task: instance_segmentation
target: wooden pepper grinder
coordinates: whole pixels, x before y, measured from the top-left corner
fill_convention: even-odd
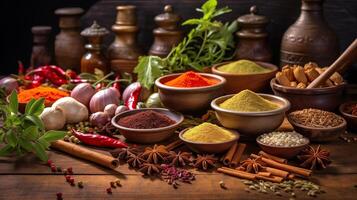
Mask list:
[[[51,49],[49,46],[49,40],[52,29],[51,27],[47,26],[33,26],[31,30],[33,34],[33,44],[31,57],[30,64],[31,67],[36,67],[50,64],[52,60],[52,54]]]
[[[159,15],[155,17],[155,21],[158,27],[159,28],[157,28],[153,30],[154,38],[155,36],[154,42],[149,51],[150,56],[151,55],[156,55],[160,57],[165,57],[170,53],[171,49],[179,43],[182,37],[182,31],[178,30],[178,29],[177,25],[180,20],[180,18],[177,14],[173,13],[173,9],[171,5],[166,5],[164,8],[164,13],[160,14]]]
[[[280,62],[281,66],[288,64],[296,64],[303,65],[308,62],[314,62],[321,66],[328,66],[338,57],[339,47],[337,37],[332,29],[328,25],[324,19],[323,12],[323,0],[302,0],[301,13],[299,17],[292,26],[291,25],[285,33],[282,39],[280,55]]]
[[[57,64],[61,67],[65,69],[73,69],[78,72],[80,69],[80,64],[81,58],[85,51],[84,47],[84,43],[83,39],[80,34],[80,17],[84,11],[82,8],[62,8],[56,10],[55,14],[59,16],[59,26],[61,30],[59,34],[56,36],[55,45],[55,55]]]
[[[81,35],[87,38],[88,42],[89,43],[84,46],[87,50],[87,52],[82,56],[81,63],[81,72],[94,73],[95,69],[96,68],[102,70],[105,74],[109,72],[108,67],[107,61],[104,55],[102,54],[101,49],[102,40],[104,36],[109,34],[109,32],[106,28],[99,26],[95,20],[92,25],[81,32]]]
[[[257,6],[251,6],[250,9],[250,14],[244,15],[237,19],[238,23],[241,28],[236,34],[238,38],[238,43],[236,49],[235,55],[235,59],[247,59],[251,60],[267,62],[271,62],[272,54],[267,41],[268,37],[268,33],[266,32],[265,28],[269,22],[269,20],[266,16],[257,15],[258,11]]]
[[[117,16],[115,24],[111,27],[113,31],[116,35],[115,39],[108,49],[108,54],[109,56],[111,69],[116,72],[122,73],[126,72],[128,73],[132,73],[134,68],[138,62],[138,57],[143,54],[137,45],[136,38],[139,29],[136,23],[136,7],[132,5],[125,5],[123,6],[117,6]]]

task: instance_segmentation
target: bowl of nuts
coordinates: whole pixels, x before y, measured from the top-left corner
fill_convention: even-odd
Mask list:
[[[269,154],[283,158],[289,159],[294,157],[301,152],[301,150],[305,149],[309,143],[309,139],[298,133],[294,131],[290,132],[273,132],[260,135],[256,140],[257,143],[263,151]]]
[[[291,123],[295,130],[311,140],[317,142],[326,142],[336,140],[341,134],[345,132],[347,123],[344,118],[334,113],[327,111],[317,109],[309,108],[310,109],[305,109],[292,112],[287,117],[289,122]]]
[[[284,66],[280,72],[277,72],[275,78],[272,79],[270,83],[272,89],[276,96],[277,95],[283,97],[289,100],[291,104],[291,108],[290,111],[298,110],[306,108],[315,108],[332,111],[336,109],[341,104],[342,100],[342,95],[346,84],[345,83],[341,75],[336,72],[327,80],[325,84],[317,88],[306,89],[306,87],[322,73],[327,69],[325,68],[321,68],[314,63],[308,63],[304,66],[293,65],[288,65]]]

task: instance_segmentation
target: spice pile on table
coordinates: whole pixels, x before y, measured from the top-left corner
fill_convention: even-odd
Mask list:
[[[39,87],[33,88],[31,89],[21,90],[19,94],[18,93],[19,102],[22,103],[27,103],[32,99],[36,99],[45,98],[45,105],[50,105],[52,104],[59,99],[63,97],[65,97],[69,95],[67,92],[54,88],[50,87],[45,87],[41,86]]]
[[[118,124],[125,127],[129,128],[140,129],[150,129],[155,128],[166,127],[176,123],[175,121],[171,119],[167,116],[158,112],[148,110],[148,111],[141,112],[128,116],[119,119]]]
[[[198,73],[192,72],[194,71],[190,71],[182,74],[176,78],[167,82],[164,83],[165,85],[173,87],[191,88],[194,87],[202,87],[214,85],[218,83],[218,81],[216,80],[204,77]]]

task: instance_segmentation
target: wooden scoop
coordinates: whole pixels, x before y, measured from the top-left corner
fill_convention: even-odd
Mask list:
[[[357,39],[355,39],[352,43],[340,56],[330,67],[328,67],[326,71],[325,71],[317,78],[306,87],[309,88],[315,88],[322,84],[323,82],[324,84],[328,78],[334,73],[338,71],[343,71],[345,70],[341,69],[346,63],[348,63],[352,62],[357,59]]]

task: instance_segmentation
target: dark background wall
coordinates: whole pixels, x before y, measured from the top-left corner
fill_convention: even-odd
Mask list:
[[[53,27],[53,36],[58,33],[58,18],[52,14],[56,8],[78,6],[84,8],[87,12],[82,18],[82,27],[88,26],[95,19],[101,24],[109,29],[115,20],[116,13],[115,6],[122,4],[133,4],[137,6],[138,23],[140,27],[139,42],[144,49],[148,49],[152,42],[152,30],[155,26],[153,19],[155,15],[161,13],[165,4],[172,4],[176,12],[186,19],[198,15],[194,8],[199,7],[205,0],[103,0],[99,1],[95,0],[9,0],[2,0],[0,3],[1,13],[0,23],[1,31],[0,44],[2,48],[0,63],[0,74],[16,73],[17,64],[17,60],[23,61],[26,67],[29,63],[32,44],[32,36],[30,30],[32,25],[49,25]],[[260,14],[268,16],[271,20],[268,29],[270,36],[269,41],[273,50],[274,56],[274,62],[278,64],[279,56],[279,49],[281,38],[285,30],[295,21],[299,14],[300,0],[219,0],[219,5],[223,6],[226,5],[233,9],[233,12],[224,16],[221,20],[226,21],[231,21],[248,12],[251,5],[257,5]],[[357,35],[357,0],[326,0],[324,5],[325,17],[329,24],[336,32],[340,41],[340,49],[344,50],[348,45]],[[347,73],[350,82],[357,82],[356,73],[356,67],[352,67]],[[114,35],[110,35],[105,41],[108,45],[112,40]]]

